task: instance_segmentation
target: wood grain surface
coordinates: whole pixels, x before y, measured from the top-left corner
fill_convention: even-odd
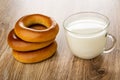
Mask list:
[[[2,46],[0,46],[0,80],[120,80],[120,0],[0,0],[0,28],[4,27],[5,29],[4,34],[5,32],[4,37],[1,37],[0,42],[1,40],[0,44],[2,44]],[[34,64],[24,64],[19,62],[14,59],[11,52],[11,48],[8,46],[7,41],[7,35],[10,30],[14,27],[14,25],[19,18],[25,15],[30,14],[35,14],[33,13],[38,13],[47,15],[54,18],[57,22],[59,24],[60,30],[56,40],[58,44],[58,48],[56,54],[51,58],[42,62]],[[93,59],[89,60],[84,60],[73,56],[69,49],[65,39],[65,36],[63,28],[63,22],[66,17],[72,14],[77,12],[81,12],[82,11],[92,11],[101,13],[105,15],[110,19],[111,23],[109,27],[109,33],[113,34],[116,38],[117,39],[116,48],[109,54],[103,54]]]

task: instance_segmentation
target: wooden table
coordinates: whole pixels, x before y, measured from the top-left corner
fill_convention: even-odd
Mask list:
[[[4,39],[0,42],[4,45],[0,48],[2,50],[0,54],[0,80],[120,80],[120,27],[120,0],[0,0],[0,28],[2,27],[6,27]],[[34,13],[38,13],[47,15],[54,18],[58,23],[60,28],[60,30],[56,40],[58,44],[58,48],[56,54],[51,58],[45,61],[39,63],[33,64],[23,64],[19,62],[14,59],[11,53],[11,49],[7,44],[7,40],[6,40],[8,32],[13,28],[16,21],[21,17],[28,14],[32,14]],[[92,11],[101,13],[109,17],[111,23],[109,28],[109,32],[115,36],[117,40],[116,47],[110,54],[102,54],[102,55],[90,60],[84,60],[73,56],[69,49],[67,44],[66,43],[65,36],[63,28],[63,21],[67,16],[80,11]]]

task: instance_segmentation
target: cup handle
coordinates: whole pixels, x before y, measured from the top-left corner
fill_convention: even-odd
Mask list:
[[[108,53],[112,51],[115,47],[116,42],[116,38],[112,35],[110,34],[106,34],[106,37],[111,39],[112,43],[111,47],[110,47],[107,49],[105,49],[104,53]]]

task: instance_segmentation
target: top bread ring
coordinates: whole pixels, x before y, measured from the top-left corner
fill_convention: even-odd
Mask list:
[[[58,24],[51,18],[44,15],[38,14],[34,14],[30,15],[24,16],[17,21],[15,25],[14,31],[16,35],[20,38],[25,41],[32,42],[43,42],[51,40],[55,38],[59,30]],[[30,26],[35,25],[37,24],[40,25],[44,25],[42,26],[46,27],[46,29],[38,30],[39,29],[30,28]]]

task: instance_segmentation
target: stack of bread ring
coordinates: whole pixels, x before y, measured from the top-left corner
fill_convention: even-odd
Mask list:
[[[55,40],[57,33],[58,35],[59,28],[57,23],[56,22],[56,21],[49,17],[41,14],[30,14],[32,15],[28,15],[24,16],[17,21],[13,30],[12,29],[8,35],[8,43],[11,48],[12,48],[12,52],[15,59],[23,63],[34,63],[42,61],[52,56],[55,52],[57,48],[57,44]]]

